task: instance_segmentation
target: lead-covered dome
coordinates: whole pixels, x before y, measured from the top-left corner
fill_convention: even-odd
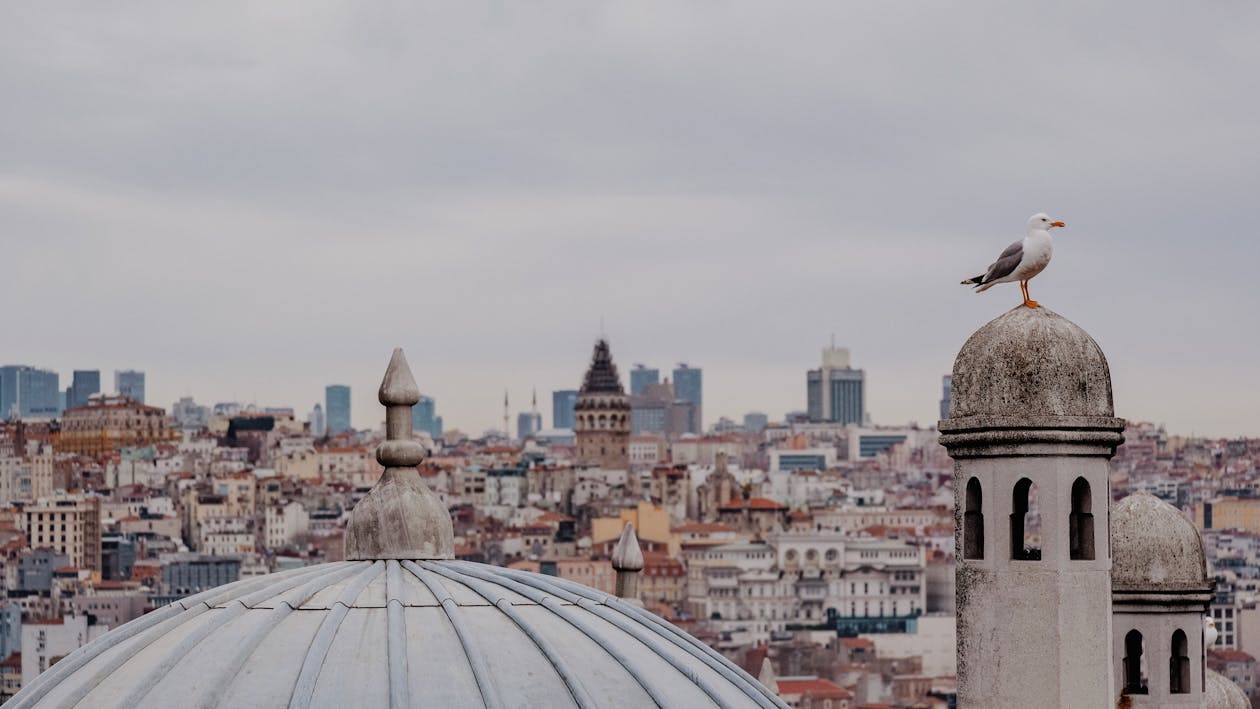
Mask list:
[[[959,352],[954,365],[949,416],[953,419],[978,416],[1007,418],[1082,417],[1112,417],[1114,413],[1111,382],[1107,360],[1098,344],[1080,327],[1045,307],[1029,308],[1021,305],[984,325],[970,337]]]
[[[1207,576],[1204,548],[1200,534],[1192,522],[1173,506],[1150,494],[1134,493],[1113,506],[1111,514],[1112,566],[1112,588],[1121,591],[1204,591],[1210,589],[1211,583]]]
[[[784,705],[762,685],[713,650],[654,615],[592,588],[544,575],[461,561],[366,560],[329,563],[245,580],[178,601],[112,631],[61,660],[11,700],[13,707],[306,707],[593,707],[694,706],[771,707]]]

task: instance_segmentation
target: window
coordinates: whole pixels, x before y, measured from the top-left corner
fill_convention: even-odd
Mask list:
[[[1147,694],[1146,674],[1144,670],[1143,645],[1143,638],[1140,632],[1134,629],[1125,636],[1125,656],[1123,661],[1124,681],[1123,694]]]
[[[965,501],[965,508],[963,524],[963,547],[964,559],[984,559],[984,522],[982,508],[982,490],[980,482],[974,477],[967,482]]]
[[[1091,493],[1088,481],[1080,476],[1073,484],[1071,492],[1071,510],[1069,518],[1069,543],[1071,560],[1095,560],[1094,541],[1094,523],[1091,507]]]
[[[1190,673],[1190,663],[1188,655],[1188,642],[1186,634],[1183,630],[1178,629],[1173,633],[1171,645],[1172,653],[1170,659],[1170,694],[1184,694],[1189,693],[1191,684]]]
[[[1029,478],[1022,478],[1016,484],[1013,491],[1013,510],[1010,517],[1011,541],[1011,558],[1017,560],[1041,560],[1040,535],[1040,519],[1036,486]]]

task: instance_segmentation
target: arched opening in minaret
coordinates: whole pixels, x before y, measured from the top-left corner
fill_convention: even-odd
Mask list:
[[[1143,639],[1142,634],[1134,628],[1125,637],[1125,656],[1123,660],[1124,682],[1124,694],[1148,694],[1147,673],[1145,669],[1145,659],[1143,655]]]
[[[963,559],[984,559],[984,521],[982,509],[982,489],[979,480],[973,477],[968,482],[966,488],[963,527]]]
[[[1173,633],[1171,647],[1172,651],[1170,659],[1170,694],[1185,694],[1190,692],[1191,681],[1190,674],[1190,662],[1188,654],[1188,639],[1186,633],[1179,629]]]
[[[1011,538],[1011,558],[1015,560],[1041,560],[1041,530],[1039,508],[1037,500],[1037,486],[1029,478],[1022,478],[1016,484],[1013,491],[1013,504],[1010,518]]]
[[[1095,560],[1094,519],[1092,513],[1091,491],[1089,483],[1084,477],[1078,477],[1072,486],[1071,495],[1071,510],[1069,518],[1069,543],[1071,560]]]

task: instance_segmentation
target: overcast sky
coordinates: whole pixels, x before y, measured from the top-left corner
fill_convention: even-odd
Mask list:
[[[867,373],[868,409],[877,423],[935,422],[942,376],[970,332],[1021,301],[1014,284],[977,295],[957,284],[985,267],[1038,210],[1065,221],[1051,267],[1031,284],[1033,297],[1090,331],[1112,362],[1118,416],[1165,422],[1173,432],[1260,436],[1257,196],[1260,192],[1260,7],[1247,3],[728,3],[724,2],[324,3],[304,1],[239,4],[7,3],[0,24],[0,363],[28,363],[58,370],[135,368],[147,371],[149,402],[167,407],[180,396],[311,409],[328,383],[352,384],[355,424],[370,427],[384,416],[374,396],[392,347],[404,346],[422,390],[436,397],[447,424],[474,433],[500,424],[505,388],[516,416],[535,386],[549,426],[551,389],[577,387],[603,320],[623,376],[636,361],[671,369],[680,360],[704,368],[706,422],[759,409],[776,418],[805,406],[805,375],[833,334]]]

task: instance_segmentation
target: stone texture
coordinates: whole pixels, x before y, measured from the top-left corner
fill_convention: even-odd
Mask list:
[[[1114,417],[1112,390],[1107,361],[1100,347],[1083,329],[1045,307],[1033,309],[1020,305],[983,326],[970,337],[957,356],[954,368],[950,412],[951,419],[974,416],[1037,419],[1048,417]]]
[[[1152,591],[1209,591],[1212,585],[1206,574],[1205,555],[1201,538],[1193,523],[1174,507],[1150,494],[1136,493],[1125,498],[1112,507],[1111,526],[1113,555],[1112,582],[1113,590]]]
[[[454,559],[453,528],[447,508],[436,495],[428,489],[415,468],[388,468],[368,495],[358,503],[352,511],[345,533],[345,557],[349,560],[394,559]]]
[[[1227,678],[1212,670],[1208,670],[1206,677],[1206,694],[1203,706],[1206,709],[1250,709],[1251,705],[1245,693],[1236,685]]]
[[[1103,352],[1087,333],[1052,311],[1020,306],[980,328],[966,343],[955,361],[950,417],[940,422],[941,442],[955,459],[956,526],[960,551],[964,525],[965,490],[973,480],[981,487],[984,558],[958,558],[956,577],[959,706],[1001,709],[1018,706],[1105,707],[1113,702],[1112,652],[1107,641],[1112,635],[1109,527],[1107,523],[1108,459],[1122,440],[1124,422],[1114,417],[1109,369]],[[1040,515],[1039,558],[1021,557],[1026,539],[1011,525],[1016,493],[1025,478],[1035,484]],[[1071,559],[1072,486],[1081,479],[1090,486],[1094,558]]]

